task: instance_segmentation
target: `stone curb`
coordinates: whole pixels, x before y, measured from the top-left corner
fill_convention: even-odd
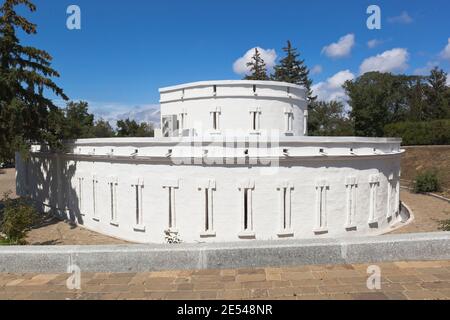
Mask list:
[[[0,272],[21,273],[66,273],[70,264],[76,264],[82,272],[138,272],[164,270],[233,268],[325,264],[370,263],[389,261],[433,260],[450,260],[450,232],[435,232],[431,233],[406,234],[334,239],[282,240],[208,244],[187,244],[169,245],[165,244],[139,245],[77,246],[0,246]]]
[[[443,196],[428,192],[422,192],[418,194],[421,194],[431,196],[436,198],[442,200],[446,201],[450,203],[450,199]],[[405,186],[400,186],[400,188],[410,190],[408,191],[412,191],[413,189],[413,188]]]

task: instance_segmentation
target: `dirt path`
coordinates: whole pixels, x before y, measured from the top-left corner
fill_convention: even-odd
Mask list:
[[[4,193],[8,191],[12,191],[11,197],[15,197],[16,196],[15,191],[15,170],[13,167],[12,169],[8,168],[9,169],[0,169],[0,198],[2,197]]]
[[[401,228],[391,233],[406,233],[427,232],[440,231],[440,221],[450,219],[450,203],[446,201],[435,198],[431,196],[411,193],[410,191],[405,190],[401,190],[401,200],[414,212],[415,220],[408,225]]]

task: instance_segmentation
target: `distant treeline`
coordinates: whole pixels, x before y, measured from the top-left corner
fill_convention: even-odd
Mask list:
[[[257,49],[248,65],[250,72],[244,79],[257,80],[271,80],[289,82],[306,87],[309,115],[309,135],[318,136],[360,136],[375,137],[392,136],[404,138],[403,144],[450,144],[448,120],[450,116],[450,88],[447,84],[447,75],[442,69],[433,68],[428,76],[406,75],[395,75],[390,73],[368,72],[353,80],[348,81],[342,86],[348,98],[348,108],[340,101],[320,101],[311,89],[312,82],[309,76],[309,71],[296,49],[288,41],[287,46],[283,48],[285,55],[274,68],[274,72],[268,76],[264,61]]]
[[[154,128],[152,123],[142,122],[139,123],[134,120],[126,119],[117,121],[117,128],[114,130],[108,121],[101,119],[94,121],[94,115],[88,112],[88,103],[83,101],[77,102],[68,102],[66,109],[60,109],[61,136],[65,139],[96,138],[115,137],[154,137]]]

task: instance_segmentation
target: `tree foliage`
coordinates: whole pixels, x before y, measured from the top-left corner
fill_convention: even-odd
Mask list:
[[[148,123],[144,122],[139,124],[134,120],[126,119],[117,121],[117,137],[154,137],[154,130],[152,125]]]
[[[102,119],[98,119],[95,123],[92,129],[92,134],[94,137],[101,138],[113,137],[115,136],[115,132],[109,123],[109,122]]]
[[[384,127],[384,136],[391,137],[402,137],[402,145],[446,145],[450,144],[450,119],[442,119],[438,120],[412,122],[408,121],[389,124]]]
[[[260,53],[257,48],[255,48],[255,52],[251,59],[246,65],[250,70],[250,74],[246,75],[243,80],[269,80],[269,78],[267,74],[266,65],[260,54]]]
[[[349,98],[349,104],[351,108],[350,116],[354,119],[355,134],[359,136],[384,136],[384,129],[387,124],[406,121],[429,121],[437,119],[444,119],[450,116],[449,104],[450,98],[450,92],[446,84],[446,75],[443,70],[433,69],[428,77],[403,75],[394,75],[389,73],[369,72],[352,81],[347,81],[343,86]]]
[[[353,136],[353,122],[348,118],[348,114],[345,112],[343,102],[332,101],[328,102],[322,101],[313,102],[313,107],[310,109],[309,114],[308,135],[313,136]]]
[[[0,231],[4,234],[6,238],[5,240],[10,244],[26,244],[25,240],[27,232],[32,226],[36,220],[37,216],[37,211],[29,201],[30,200],[24,198],[10,199],[10,193],[4,193],[2,200],[3,205],[0,209],[0,215],[1,219],[0,224]]]
[[[69,139],[88,138],[93,136],[94,119],[94,115],[88,112],[88,103],[83,101],[77,102],[70,101],[67,105],[65,111],[65,115],[66,129],[64,134],[64,138]]]
[[[48,98],[44,96],[44,91],[49,91],[67,101],[66,96],[61,88],[56,85],[52,78],[59,77],[59,73],[50,66],[52,58],[46,51],[29,46],[22,45],[17,36],[17,31],[21,30],[28,34],[36,34],[36,25],[30,22],[25,18],[16,13],[15,9],[16,5],[23,5],[33,13],[36,9],[35,5],[28,0],[5,0],[0,7],[0,159],[9,160],[14,156],[14,150],[28,150],[28,146],[34,142],[46,142],[52,148],[61,147],[62,133],[59,126],[51,121],[60,117],[58,107]]]
[[[285,53],[285,57],[274,67],[274,71],[271,76],[271,80],[291,83],[304,86],[307,92],[307,98],[310,103],[314,101],[317,97],[313,95],[311,88],[312,81],[309,77],[309,71],[303,60],[299,59],[300,54],[298,53],[296,48],[292,47],[291,42],[287,40],[287,46],[282,49]]]

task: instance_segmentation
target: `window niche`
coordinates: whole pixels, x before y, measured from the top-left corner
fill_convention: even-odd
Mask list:
[[[83,205],[84,203],[84,177],[80,176],[79,175],[76,179],[76,191],[78,211],[81,216],[85,216],[85,213]]]
[[[109,177],[108,182],[109,199],[110,215],[110,224],[114,226],[118,226],[118,218],[117,214],[118,210],[117,200],[117,195],[118,181],[117,177]]]
[[[356,216],[356,204],[357,190],[358,186],[356,177],[348,177],[347,176],[345,185],[346,187],[346,207],[347,217],[345,227],[348,230],[355,230],[356,228],[355,218]]]
[[[167,190],[167,201],[168,225],[168,231],[172,233],[177,233],[178,231],[176,227],[176,215],[175,194],[175,190],[179,188],[179,181],[177,180],[171,180],[163,183],[162,188]]]
[[[294,235],[292,228],[292,220],[291,199],[291,195],[294,188],[291,182],[286,181],[279,184],[277,188],[279,195],[279,209],[280,223],[279,230],[277,234],[280,237],[290,237]]]
[[[313,231],[316,234],[328,233],[327,222],[327,193],[329,189],[329,183],[325,180],[320,180],[316,182],[316,223],[315,227]]]
[[[255,236],[253,215],[252,204],[252,194],[254,190],[255,186],[254,181],[246,181],[239,184],[238,188],[241,194],[241,230],[238,236],[241,238],[254,238]]]
[[[215,180],[212,179],[202,182],[198,188],[199,191],[202,192],[203,202],[203,225],[202,230],[200,234],[201,237],[214,237],[216,234],[214,230],[213,215],[214,206],[213,204],[214,199],[213,195],[216,188],[216,184]]]
[[[135,223],[133,228],[135,232],[136,231],[144,232],[145,231],[145,227],[143,219],[143,195],[144,181],[142,178],[138,178],[131,186],[134,194],[134,199],[135,219]]]
[[[261,110],[259,107],[249,108],[250,120],[250,134],[259,134],[261,128],[260,126],[261,114]]]
[[[293,126],[294,120],[294,113],[292,108],[287,108],[284,113],[285,115],[285,133],[288,135],[292,135],[294,130]]]
[[[211,120],[211,129],[212,133],[219,133],[220,131],[220,124],[221,108],[219,107],[215,107],[210,110]]]
[[[379,174],[374,174],[369,177],[369,190],[370,194],[369,195],[370,199],[369,204],[369,219],[368,224],[370,225],[374,225],[378,223],[378,220],[376,216],[377,206],[377,193],[380,183]]]
[[[92,178],[92,196],[93,214],[92,219],[97,222],[100,221],[100,217],[98,215],[98,201],[97,196],[98,198],[97,190],[98,180],[97,176],[93,175]]]

